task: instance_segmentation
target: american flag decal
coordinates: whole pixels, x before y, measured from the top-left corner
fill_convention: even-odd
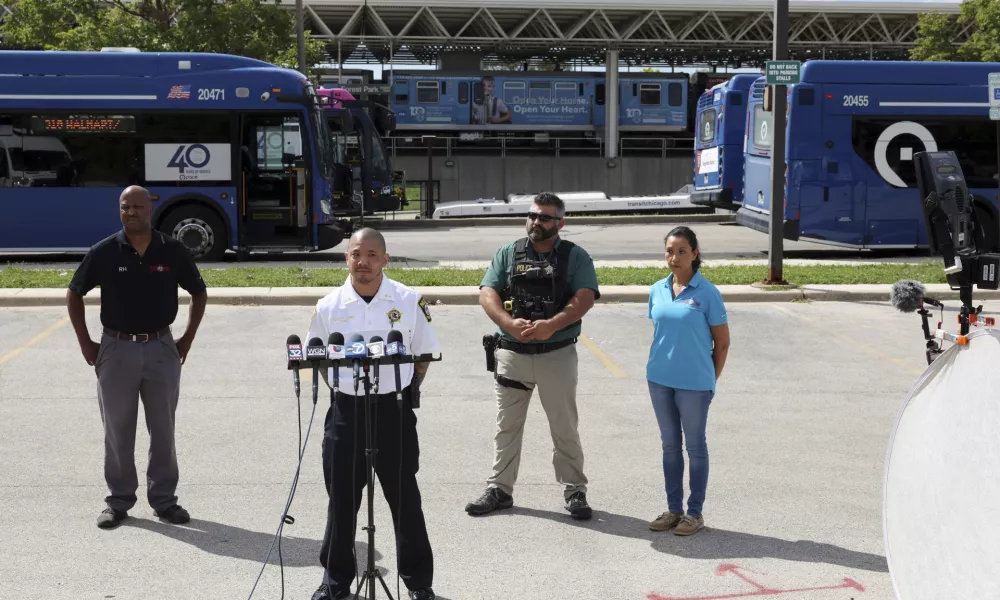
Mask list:
[[[173,85],[166,99],[190,99],[190,85]]]

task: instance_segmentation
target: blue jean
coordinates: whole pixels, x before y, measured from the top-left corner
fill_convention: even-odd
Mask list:
[[[669,511],[683,514],[683,486],[684,460],[681,447],[682,431],[690,464],[688,514],[695,516],[701,516],[706,491],[709,469],[709,457],[706,439],[706,427],[708,410],[714,394],[711,390],[692,391],[663,386],[647,380],[651,400],[660,430],[664,479]]]

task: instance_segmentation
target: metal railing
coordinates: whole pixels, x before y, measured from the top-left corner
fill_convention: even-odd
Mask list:
[[[500,137],[469,140],[454,136],[440,136],[432,138],[425,138],[419,135],[396,135],[383,138],[392,158],[403,156],[427,156],[429,150],[434,157],[478,156],[504,157],[508,156],[541,155],[560,157],[569,156],[592,156],[601,157],[606,155],[606,144],[602,137]],[[689,155],[693,158],[694,138],[625,136],[618,139],[618,157],[635,156],[658,156],[663,157]]]

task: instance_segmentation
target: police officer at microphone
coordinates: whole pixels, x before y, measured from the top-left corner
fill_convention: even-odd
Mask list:
[[[493,468],[484,493],[464,508],[469,515],[481,515],[513,505],[513,488],[518,475],[523,430],[533,390],[537,387],[541,403],[548,419],[554,447],[553,463],[556,479],[562,486],[566,509],[574,519],[589,519],[592,513],[586,497],[588,481],[583,470],[584,457],[579,435],[576,397],[578,362],[575,343],[581,331],[581,320],[600,296],[593,260],[583,248],[558,236],[564,224],[565,205],[559,197],[550,193],[541,193],[534,200],[526,223],[527,237],[502,247],[496,254],[481,284],[480,303],[487,314],[499,327],[497,333],[484,339],[487,355],[487,369],[494,372],[498,411]]]
[[[417,481],[419,450],[414,409],[419,405],[420,388],[430,363],[400,364],[400,386],[403,391],[402,408],[398,408],[394,368],[380,365],[377,402],[372,408],[377,425],[375,471],[392,514],[397,542],[398,571],[409,592],[410,600],[432,600],[433,556],[426,528]],[[389,259],[383,236],[377,231],[366,227],[352,234],[345,257],[350,273],[344,284],[318,301],[306,340],[318,337],[326,343],[334,331],[349,339],[352,334],[361,334],[366,342],[376,335],[387,341],[390,329],[401,332],[407,355],[438,354],[440,345],[432,326],[427,302],[414,290],[387,277],[382,271]],[[367,482],[364,387],[363,381],[355,392],[353,368],[347,363],[339,369],[339,391],[327,414],[322,452],[324,471],[329,496],[328,519],[319,560],[325,569],[323,583],[312,596],[312,600],[331,600],[348,597],[356,573],[355,544],[357,519]],[[332,369],[329,384],[334,384]]]

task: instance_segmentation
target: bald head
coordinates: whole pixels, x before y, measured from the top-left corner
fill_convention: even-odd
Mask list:
[[[349,243],[349,247],[357,245],[363,245],[367,242],[371,241],[377,244],[382,253],[386,253],[386,244],[384,238],[380,232],[372,228],[366,227],[354,232],[351,237]]]
[[[150,201],[151,196],[148,190],[140,186],[132,185],[124,189],[120,197],[120,201],[128,200],[141,201]]]

